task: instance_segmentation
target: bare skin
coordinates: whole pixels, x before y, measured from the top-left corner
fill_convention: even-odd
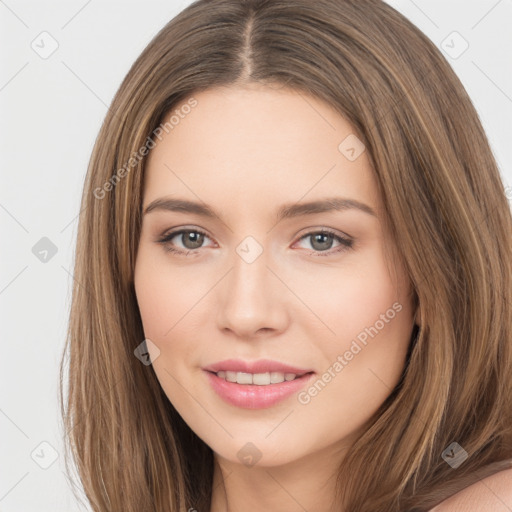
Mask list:
[[[501,471],[469,486],[447,499],[440,504],[433,508],[430,512],[510,512],[512,509],[512,468],[510,469]]]
[[[414,321],[410,287],[383,221],[382,203],[365,150],[352,161],[337,146],[354,131],[349,123],[328,105],[302,93],[256,85],[242,88],[217,88],[194,95],[199,104],[151,149],[146,174],[143,209],[159,198],[180,198],[210,205],[219,216],[210,218],[194,213],[154,209],[144,215],[135,271],[135,287],[146,337],[160,350],[152,352],[153,368],[166,395],[194,432],[212,448],[215,458],[214,486],[211,512],[285,510],[289,512],[308,510],[329,511],[333,500],[335,471],[366,420],[378,409],[397,383],[403,370]],[[313,382],[329,372],[320,391],[295,394],[268,408],[248,409],[228,404],[212,390],[203,367],[231,357],[247,360],[270,359],[315,371]],[[277,211],[283,205],[309,202],[330,197],[345,198],[365,204],[374,214],[354,207],[276,220]],[[190,229],[195,240],[202,240],[195,230],[205,233],[202,244],[191,245],[191,237],[178,234],[164,245],[157,240],[180,228]],[[249,251],[263,250],[250,264],[236,250],[248,235],[254,239]],[[357,352],[353,341],[374,330]],[[331,241],[314,235],[324,228],[334,233]],[[240,457],[240,451],[258,458],[251,466]],[[340,356],[344,362],[340,371],[332,368]],[[183,252],[179,254],[166,251],[167,246]]]

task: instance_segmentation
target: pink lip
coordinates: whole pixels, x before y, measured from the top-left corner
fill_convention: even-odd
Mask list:
[[[247,409],[261,409],[270,407],[302,389],[311,379],[314,374],[311,370],[301,369],[270,360],[262,360],[250,363],[239,360],[226,360],[203,368],[213,389],[223,400],[232,405]],[[293,373],[301,376],[291,381],[266,385],[246,385],[229,382],[214,373],[222,370],[252,373],[261,373],[272,372]]]
[[[230,371],[250,373],[254,374],[257,373],[276,372],[287,373],[293,373],[297,375],[302,375],[313,371],[310,369],[302,369],[285,364],[276,361],[264,359],[251,362],[247,362],[239,359],[229,359],[212,364],[203,368],[204,370],[215,373],[219,371]]]

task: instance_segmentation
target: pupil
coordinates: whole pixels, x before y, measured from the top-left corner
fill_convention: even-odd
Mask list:
[[[187,232],[186,234],[185,241],[184,245],[188,248],[191,249],[195,249],[201,247],[204,235],[200,233],[194,232]],[[188,241],[192,243],[192,248],[187,245]]]
[[[333,239],[333,235],[324,233],[318,233],[320,234],[313,235],[313,239],[314,243],[312,243],[312,246],[317,249],[321,250],[325,250],[329,249]],[[315,247],[315,243],[320,240],[320,246]],[[322,244],[322,238],[326,239]]]

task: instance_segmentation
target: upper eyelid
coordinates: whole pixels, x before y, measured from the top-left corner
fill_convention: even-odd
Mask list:
[[[204,235],[213,240],[213,239],[205,230],[197,228],[175,228],[177,229],[172,229],[167,232],[164,233],[161,238],[164,238],[173,237],[186,232],[196,232]]]
[[[308,230],[302,234],[295,235],[299,238],[309,235],[324,232],[345,238],[350,239],[354,239],[351,235],[333,228],[330,228],[323,226],[315,228],[316,227],[308,228],[304,228]],[[187,227],[182,227],[174,229],[165,230],[161,236],[160,234],[160,238],[166,238],[172,235],[175,236],[184,232],[197,232],[203,234],[209,238],[213,240],[213,237],[210,236],[207,231],[201,228]]]

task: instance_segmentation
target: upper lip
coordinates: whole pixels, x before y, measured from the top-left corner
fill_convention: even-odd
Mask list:
[[[271,372],[292,373],[299,376],[308,373],[312,372],[312,370],[299,368],[273,360],[263,359],[255,361],[245,361],[238,359],[228,359],[203,367],[204,370],[216,373],[219,371],[229,371],[249,373],[253,374]]]

